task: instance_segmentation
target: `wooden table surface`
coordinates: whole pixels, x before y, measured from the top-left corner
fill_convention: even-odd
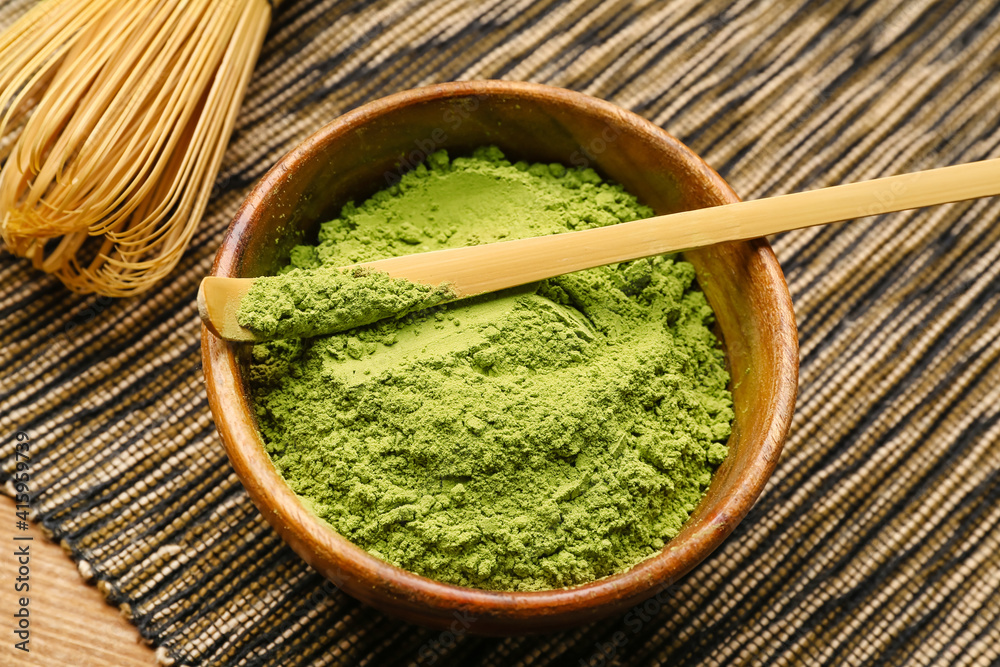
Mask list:
[[[0,550],[0,590],[3,590],[0,627],[0,665],[30,665],[50,667],[147,666],[156,664],[153,649],[142,642],[137,629],[120,615],[117,608],[109,604],[95,586],[86,583],[80,575],[74,562],[54,543],[45,538],[34,523],[27,531],[16,530],[13,499],[0,495],[0,516],[8,517],[0,531],[3,546]],[[14,643],[20,641],[14,634],[19,597],[29,595],[29,653],[14,648]],[[16,593],[14,587],[20,565],[14,554],[19,545],[29,544],[29,592]],[[32,537],[32,541],[14,541],[15,537]]]

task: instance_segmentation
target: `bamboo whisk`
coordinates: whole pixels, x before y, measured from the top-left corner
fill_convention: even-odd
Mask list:
[[[0,144],[0,231],[11,252],[31,259],[36,268],[55,274],[74,291],[124,296],[142,292],[172,271],[204,213],[223,154],[271,17],[270,0],[45,0],[30,10],[0,36]]]

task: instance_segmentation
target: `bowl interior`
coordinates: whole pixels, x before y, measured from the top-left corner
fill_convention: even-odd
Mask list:
[[[706,495],[682,531],[662,552],[626,572],[575,588],[527,593],[480,591],[435,582],[388,565],[347,542],[309,512],[280,479],[263,448],[244,389],[240,358],[246,348],[219,340],[203,328],[203,351],[210,404],[233,466],[260,510],[300,555],[344,590],[390,613],[431,626],[448,628],[458,611],[472,611],[477,620],[470,632],[487,634],[536,632],[577,625],[624,610],[674,582],[716,548],[752,506],[776,463],[791,417],[797,380],[797,346],[794,319],[784,278],[766,240],[721,245],[686,253],[717,316],[733,380],[735,415],[729,455],[716,473]],[[560,89],[507,82],[469,82],[434,86],[384,98],[341,117],[312,136],[274,167],[251,193],[227,233],[213,268],[213,275],[251,277],[273,273],[296,243],[315,240],[318,224],[335,216],[348,200],[360,202],[440,148],[459,154],[490,143],[499,146],[510,159],[563,163],[569,166],[590,166],[619,183],[660,214],[738,201],[734,193],[716,173],[669,135],[639,117],[595,99]]]

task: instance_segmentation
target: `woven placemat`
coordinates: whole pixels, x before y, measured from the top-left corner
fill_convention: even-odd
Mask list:
[[[163,664],[303,665],[404,664],[471,665],[988,664],[1000,661],[1000,223],[1000,200],[984,200],[790,233],[773,243],[789,282],[800,328],[801,378],[798,408],[782,460],[759,503],[720,549],[670,591],[624,615],[575,631],[543,637],[488,639],[425,630],[389,619],[334,589],[305,565],[262,520],[231,471],[210,417],[200,369],[196,287],[207,272],[224,229],[250,186],[275,160],[321,125],[361,103],[421,84],[458,79],[501,78],[550,83],[600,96],[652,119],[702,155],[747,199],[1000,155],[1000,4],[980,1],[674,2],[437,0],[383,3],[288,0],[280,7],[262,53],[205,220],[173,277],[144,297],[116,300],[74,295],[4,251],[0,257],[0,411],[4,481],[12,474],[15,430],[30,434],[36,517],[156,646]],[[20,0],[0,6],[0,20],[6,25],[28,5]]]

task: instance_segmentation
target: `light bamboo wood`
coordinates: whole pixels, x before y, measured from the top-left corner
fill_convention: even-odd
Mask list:
[[[520,285],[584,269],[732,241],[744,240],[792,230],[879,214],[991,196],[1000,195],[1000,158],[762,199],[688,211],[588,230],[395,257],[360,265],[397,277],[432,285],[449,284],[458,299]],[[219,337],[234,341],[263,340],[237,323],[238,301],[246,294],[255,279],[205,277],[198,293],[199,307],[203,320]]]
[[[181,3],[152,0],[47,0],[36,5],[0,35],[0,235],[11,253],[30,259],[35,268],[57,275],[73,291],[127,297],[144,291],[166,276],[180,259],[206,209],[240,105],[270,22],[274,0],[187,0]]]

